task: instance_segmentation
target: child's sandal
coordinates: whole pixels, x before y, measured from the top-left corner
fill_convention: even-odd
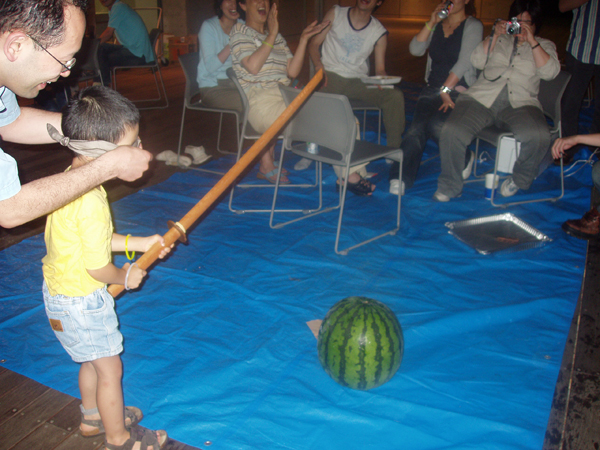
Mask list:
[[[81,424],[87,425],[95,429],[84,431],[80,429],[80,434],[85,437],[93,437],[106,433],[103,425],[101,419],[87,419],[83,416],[98,414],[99,412],[97,408],[86,410],[84,409],[83,405],[80,405],[81,415]],[[124,416],[126,428],[130,428],[140,422],[143,418],[143,414],[141,410],[136,407],[129,406],[125,408]],[[126,423],[128,419],[130,423]]]
[[[105,450],[132,450],[135,444],[138,442],[140,443],[140,449],[146,450],[151,445],[153,450],[158,450],[162,449],[168,440],[167,432],[163,430],[152,431],[136,425],[130,429],[130,438],[122,445],[116,445],[105,442],[104,444]],[[157,432],[159,436],[157,438]]]

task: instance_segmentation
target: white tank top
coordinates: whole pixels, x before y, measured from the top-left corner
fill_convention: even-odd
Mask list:
[[[322,46],[322,60],[325,70],[332,72],[346,78],[359,78],[369,75],[368,59],[373,50],[376,43],[387,31],[383,25],[375,18],[371,16],[370,22],[363,28],[359,30],[353,28],[349,17],[350,7],[342,7],[334,5],[335,18]]]

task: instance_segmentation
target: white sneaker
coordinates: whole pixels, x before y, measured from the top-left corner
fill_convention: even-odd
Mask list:
[[[302,158],[301,160],[297,162],[294,166],[294,170],[299,171],[305,170],[311,165],[312,161],[312,160],[306,158]]]
[[[402,195],[402,197],[405,193],[405,184],[403,181],[400,186],[400,180],[396,179],[392,179],[390,182],[390,186],[389,191],[391,194],[398,195]],[[401,185],[401,190],[400,188]]]
[[[450,197],[444,194],[439,191],[436,191],[433,196],[433,198],[435,201],[442,202],[448,202],[450,199]]]
[[[519,189],[519,188],[514,182],[513,178],[509,176],[502,184],[500,190],[501,195],[505,197],[509,197],[514,195]]]
[[[462,178],[463,180],[467,180],[470,176],[473,168],[475,157],[475,153],[471,150],[469,161],[467,165],[462,172]]]

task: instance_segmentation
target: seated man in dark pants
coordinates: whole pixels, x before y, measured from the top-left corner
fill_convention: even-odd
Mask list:
[[[108,26],[100,37],[100,45],[98,51],[98,60],[104,84],[108,86],[110,84],[112,68],[118,66],[127,66],[144,65],[154,61],[154,55],[146,27],[141,17],[130,7],[119,0],[101,0],[102,4],[109,9],[109,19]],[[116,34],[118,40],[122,45],[110,44],[106,43]]]

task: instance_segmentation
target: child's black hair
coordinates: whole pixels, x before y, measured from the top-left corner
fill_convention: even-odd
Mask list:
[[[81,90],[63,110],[62,125],[63,134],[71,139],[91,141],[96,140],[102,140],[117,144],[122,139],[126,132],[140,123],[140,113],[133,103],[114,90],[103,86],[91,86]]]

